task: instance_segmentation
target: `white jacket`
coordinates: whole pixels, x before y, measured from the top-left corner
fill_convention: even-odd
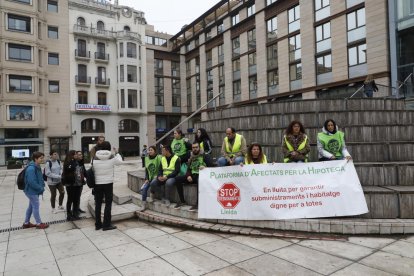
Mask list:
[[[95,158],[96,158],[93,162],[93,166],[95,174],[95,179],[96,185],[113,183],[114,175],[114,166],[123,163],[121,155],[117,153],[114,157],[110,151],[104,150],[100,150],[96,152]]]

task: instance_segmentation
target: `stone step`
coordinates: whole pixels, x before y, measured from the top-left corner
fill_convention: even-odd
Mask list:
[[[113,202],[112,207],[112,218],[111,218],[113,222],[129,219],[136,217],[135,212],[139,210],[139,208],[136,204],[132,203],[122,204],[124,205],[119,205],[115,202]],[[88,200],[88,208],[92,216],[95,218],[95,202],[92,196]],[[101,215],[103,220],[103,218],[105,202],[102,206]],[[114,196],[116,195],[114,190]],[[132,199],[132,194],[131,197]]]

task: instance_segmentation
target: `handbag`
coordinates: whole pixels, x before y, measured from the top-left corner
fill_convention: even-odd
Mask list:
[[[92,189],[93,188],[95,188],[96,184],[95,179],[95,175],[93,167],[93,158],[92,160],[91,167],[87,170],[86,171],[86,182],[88,187]]]

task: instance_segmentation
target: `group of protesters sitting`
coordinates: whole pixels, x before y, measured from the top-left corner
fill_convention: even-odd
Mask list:
[[[214,167],[211,156],[212,148],[212,143],[205,129],[201,128],[197,130],[193,144],[189,143],[179,128],[174,131],[174,138],[171,145],[162,145],[162,155],[158,155],[155,145],[148,148],[148,154],[145,158],[145,181],[141,189],[142,203],[141,211],[146,211],[148,192],[151,187],[151,198],[155,201],[155,193],[161,193],[161,187],[165,185],[165,196],[161,199],[165,205],[169,206],[171,191],[175,186],[178,192],[179,200],[173,208],[178,209],[185,204],[183,184],[198,184],[199,171],[206,167]],[[217,159],[217,166],[260,164],[268,164],[267,159],[259,143],[253,142],[248,146],[245,138],[231,127],[226,129],[226,136],[223,140],[221,151],[222,156]],[[334,120],[328,118],[325,122],[321,132],[317,136],[318,160],[322,161],[339,160],[344,159],[348,160],[352,159],[347,149],[344,138],[344,133],[339,130]],[[285,131],[282,143],[283,159],[284,163],[297,163],[308,162],[310,149],[309,139],[305,132],[305,128],[300,121],[294,120],[289,125]],[[197,195],[197,204],[190,207],[189,211],[196,211],[198,203],[198,192]]]

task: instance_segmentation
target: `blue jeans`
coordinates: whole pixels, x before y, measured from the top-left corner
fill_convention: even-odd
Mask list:
[[[161,186],[165,184],[165,194],[164,198],[168,200],[170,200],[170,196],[172,188],[173,188],[176,181],[175,182],[175,178],[169,178],[165,181],[159,181],[158,179],[154,179],[151,183],[150,185],[151,187],[151,191],[155,193],[160,193],[161,191]]]
[[[222,157],[220,157],[217,162],[218,166],[221,167],[229,165],[229,164],[226,158]],[[240,156],[234,159],[234,161],[233,165],[238,165],[242,163],[244,163],[244,157]]]
[[[147,183],[143,186],[141,190],[142,200],[143,201],[145,202],[147,198],[149,188],[151,187],[151,182],[149,182]]]
[[[28,197],[29,201],[29,205],[26,211],[26,215],[24,223],[29,223],[32,214],[33,212],[33,215],[37,224],[38,224],[42,223],[39,212],[39,205],[40,207],[39,199],[39,195],[32,195],[24,194]]]

